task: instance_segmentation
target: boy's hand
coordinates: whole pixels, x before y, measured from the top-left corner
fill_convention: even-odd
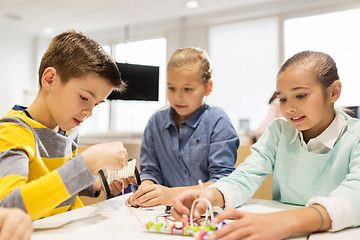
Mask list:
[[[122,178],[118,180],[115,180],[110,184],[109,189],[110,187],[110,192],[112,195],[116,195],[120,194],[123,190],[123,189],[127,188],[129,184],[136,184],[136,181],[132,176],[127,178],[126,179]],[[99,177],[97,177],[93,185],[93,190],[95,191],[99,191],[103,190]],[[122,185],[125,184],[124,186]]]
[[[100,191],[102,190],[102,186],[101,184],[99,176],[98,178],[97,176],[92,186],[92,190],[95,191]]]
[[[110,193],[113,195],[117,195],[121,193],[122,191],[122,182],[118,180],[114,180],[110,185],[109,187],[110,189]],[[100,181],[100,179],[101,178],[97,177],[93,185],[93,191],[100,191],[104,190]],[[126,184],[125,188],[126,188],[128,184]]]
[[[10,239],[17,240],[29,240],[33,231],[32,220],[29,215],[20,209],[8,209],[0,208],[0,240],[6,240]]]
[[[126,179],[122,178],[118,180],[115,180],[109,185],[111,194],[116,195],[120,194],[124,189],[128,187],[129,184],[136,184],[136,181],[134,177],[132,176],[131,176],[127,178]]]
[[[126,150],[121,142],[111,142],[109,143],[105,143],[94,145],[88,148],[83,152],[81,153],[91,173],[96,174],[99,169],[109,169],[118,170],[124,168],[128,163],[128,156]]]
[[[139,184],[141,183],[137,183],[137,182],[134,176],[131,176],[125,179],[125,183],[130,184]]]

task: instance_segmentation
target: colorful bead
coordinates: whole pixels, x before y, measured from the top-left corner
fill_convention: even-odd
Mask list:
[[[151,230],[150,229],[153,224],[153,222],[148,222],[146,225],[147,230]]]
[[[160,232],[160,229],[163,225],[163,223],[159,223],[157,224],[156,225],[156,232]]]
[[[187,235],[187,230],[189,229],[190,225],[185,225],[184,227],[183,225],[182,231],[182,235]]]

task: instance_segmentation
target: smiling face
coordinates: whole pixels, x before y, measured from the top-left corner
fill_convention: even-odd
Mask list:
[[[211,79],[208,83],[204,83],[200,77],[197,71],[188,70],[184,69],[178,70],[167,70],[167,96],[170,103],[178,115],[180,123],[181,122],[189,118],[203,103],[203,99],[211,93],[212,87],[212,83]]]
[[[296,67],[290,67],[278,74],[277,83],[277,96],[280,102],[280,109],[283,116],[296,128],[303,133],[305,141],[307,141],[320,135],[330,124],[334,118],[335,114],[334,105],[333,105],[337,98],[334,98],[331,90],[333,87],[332,85],[329,90],[324,90],[320,82],[315,77],[309,69],[294,66]]]

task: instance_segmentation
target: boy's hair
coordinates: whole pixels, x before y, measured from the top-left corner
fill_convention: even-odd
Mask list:
[[[327,54],[322,52],[308,51],[304,51],[296,54],[287,60],[282,66],[278,74],[284,71],[290,67],[301,65],[305,68],[311,70],[316,78],[320,82],[324,89],[328,89],[334,81],[339,80],[339,78],[336,64],[332,57]]]
[[[188,47],[190,48],[181,48],[175,51],[171,57],[169,61],[167,66],[167,70],[177,70],[184,69],[192,71],[199,71],[199,75],[200,79],[202,79],[204,83],[208,83],[211,79],[212,75],[212,68],[210,60],[208,55],[206,51],[198,48]]]
[[[125,87],[125,85],[121,78],[119,70],[114,61],[97,42],[86,36],[81,33],[78,33],[74,31],[69,31],[60,34],[54,37],[42,58],[38,73],[39,75],[39,86],[42,87],[41,80],[43,72],[48,67],[54,67],[60,76],[62,82],[65,83],[71,78],[81,77],[91,72],[97,74],[97,75],[106,79],[112,84],[114,88],[120,91]]]

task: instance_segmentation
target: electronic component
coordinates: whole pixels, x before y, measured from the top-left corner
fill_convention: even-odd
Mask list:
[[[214,211],[210,201],[206,197],[202,197],[194,200],[191,207],[189,223],[184,226],[182,222],[178,222],[171,218],[167,216],[164,217],[164,221],[159,221],[157,217],[156,222],[148,222],[146,225],[146,229],[151,232],[158,233],[162,233],[180,235],[197,237],[195,238],[202,240],[209,239],[209,236],[216,230],[222,227],[225,223],[213,224],[212,221],[214,217]],[[207,208],[205,212],[205,216],[199,219],[194,220],[193,215],[195,204],[200,201],[205,201]],[[198,181],[204,196],[206,196],[203,187],[202,181],[200,180]]]
[[[109,170],[111,169],[99,170],[98,172],[100,180],[107,198],[108,199],[113,197],[115,197],[111,194],[109,185],[114,181],[119,179],[124,178],[124,179],[132,176],[135,178],[137,186],[138,185],[140,185],[141,181],[140,177],[139,172],[136,166],[136,159],[129,159],[128,161],[128,165],[120,170]]]
[[[151,232],[157,233],[161,233],[179,235],[188,236],[192,236],[198,239],[203,240],[208,239],[211,234],[211,233],[220,228],[225,224],[224,222],[219,224],[213,225],[215,224],[206,224],[205,221],[201,221],[196,223],[192,226],[189,224],[184,225],[180,222],[170,222],[172,223],[166,222],[148,222],[146,225],[146,229]]]

